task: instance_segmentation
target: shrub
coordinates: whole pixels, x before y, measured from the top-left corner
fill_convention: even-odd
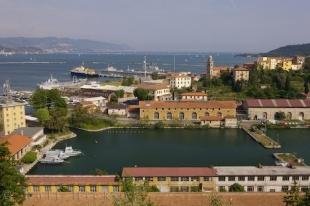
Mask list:
[[[27,152],[23,158],[22,157],[21,161],[26,164],[30,164],[34,162],[37,158],[37,153],[33,151],[28,151],[30,152]]]
[[[244,187],[237,183],[235,183],[229,187],[229,192],[244,192]]]
[[[161,121],[158,122],[154,124],[154,129],[160,129],[164,128],[164,123]]]
[[[58,192],[69,192],[69,190],[67,186],[65,186],[61,185],[58,189]]]

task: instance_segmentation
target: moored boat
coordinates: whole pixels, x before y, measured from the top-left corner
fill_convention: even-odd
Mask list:
[[[79,77],[87,78],[88,77],[99,77],[99,74],[93,69],[82,66],[74,68],[70,71],[72,76]]]

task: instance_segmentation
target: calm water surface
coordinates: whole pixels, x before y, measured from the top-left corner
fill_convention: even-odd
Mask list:
[[[68,160],[70,163],[59,165],[47,165],[39,164],[32,169],[31,174],[92,174],[97,169],[103,169],[111,173],[115,173],[120,172],[122,167],[127,166],[200,166],[223,165],[256,165],[260,163],[271,166],[274,162],[272,155],[273,151],[265,149],[252,140],[242,131],[238,129],[217,129],[197,130],[175,129],[166,129],[162,130],[132,130],[125,132],[122,130],[115,130],[93,133],[82,131],[76,131],[78,135],[76,138],[64,141],[54,147],[63,149],[67,145],[83,151],[84,155],[79,157],[73,157]],[[289,142],[287,145],[294,147]],[[283,137],[283,144],[286,140]],[[309,129],[306,134],[310,134]]]

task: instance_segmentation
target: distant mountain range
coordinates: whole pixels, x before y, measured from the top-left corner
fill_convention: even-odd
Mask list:
[[[248,56],[252,57],[265,56],[310,56],[310,43],[306,43],[308,44],[304,44],[290,45],[284,46],[270,51],[265,53],[242,53],[235,56],[249,57]]]
[[[9,52],[14,53],[99,53],[108,52],[127,51],[132,50],[128,45],[122,44],[117,44],[84,39],[59,38],[55,37],[34,38],[20,37],[7,37],[5,38],[0,38],[0,52],[3,53]]]

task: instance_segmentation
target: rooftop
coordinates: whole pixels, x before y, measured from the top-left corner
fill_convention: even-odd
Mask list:
[[[182,93],[179,95],[184,96],[208,96],[207,93],[201,92],[184,92],[186,93]]]
[[[102,176],[88,175],[28,175],[27,177],[26,175],[27,181],[27,183],[31,185],[71,185],[75,184],[82,185],[93,185],[108,184],[112,184],[116,182],[115,178],[117,177],[113,175]]]
[[[215,101],[211,100],[206,102],[198,101],[140,101],[139,104],[140,108],[143,109],[162,108],[193,108],[197,109],[201,108],[208,109],[216,108],[227,109],[236,109],[237,106],[235,101]]]
[[[248,99],[243,102],[243,103],[245,106],[255,108],[310,108],[310,99]]]
[[[143,83],[139,85],[136,86],[139,88],[141,88],[149,90],[159,90],[164,89],[168,89],[171,87],[168,85],[163,83],[159,84],[160,83]]]
[[[24,103],[12,101],[5,102],[3,101],[1,102],[0,103],[0,108],[3,107],[1,108],[6,107],[20,106],[24,106],[26,104]]]
[[[251,175],[310,175],[310,167],[308,166],[302,166],[294,168],[291,168],[279,166],[264,166],[260,167],[250,166],[222,166],[218,167],[213,167],[217,171],[217,175],[222,176],[230,176]]]
[[[125,167],[122,172],[122,176],[125,177],[132,177],[130,176],[137,177],[149,177],[168,176],[172,177],[173,176],[177,177],[188,176],[214,176],[216,175],[216,171],[214,169],[206,167]]]
[[[14,155],[19,151],[24,148],[31,143],[32,139],[26,136],[20,135],[6,135],[8,136],[0,137],[0,143],[4,143],[7,142],[8,144],[8,148],[11,154]]]
[[[24,135],[28,137],[32,137],[45,128],[41,127],[21,127],[23,128],[19,128],[15,130],[14,130],[13,134],[22,135]]]

